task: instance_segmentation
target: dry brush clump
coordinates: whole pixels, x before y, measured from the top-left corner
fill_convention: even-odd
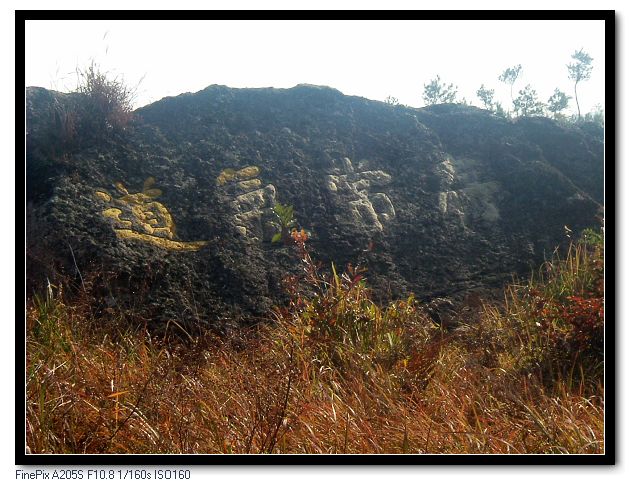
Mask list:
[[[113,136],[119,136],[125,133],[134,119],[134,105],[137,88],[129,85],[122,79],[102,70],[98,65],[93,62],[84,68],[77,68],[77,88],[69,94],[56,93],[50,104],[43,135],[45,139],[40,143],[54,159],[63,160],[71,153],[81,148],[105,141]]]
[[[123,326],[113,313],[94,319],[88,298],[66,302],[61,288],[50,287],[44,296],[31,299],[27,311],[27,417],[26,428],[27,444],[34,453],[602,453],[604,444],[603,416],[604,406],[599,344],[584,346],[582,334],[587,331],[600,339],[604,324],[596,304],[571,306],[577,299],[604,301],[600,281],[601,241],[580,241],[572,246],[566,259],[555,258],[536,280],[508,289],[505,307],[485,304],[478,319],[449,334],[437,327],[412,298],[381,307],[372,301],[360,268],[327,274],[310,258],[305,231],[290,234],[305,272],[287,282],[293,294],[290,306],[276,310],[273,320],[225,338],[211,334],[158,336]]]
[[[136,90],[128,85],[121,78],[113,77],[99,68],[93,61],[87,68],[77,71],[79,79],[77,91],[81,96],[78,108],[80,127],[84,136],[102,137],[109,132],[121,132],[128,126],[133,117],[133,107]]]

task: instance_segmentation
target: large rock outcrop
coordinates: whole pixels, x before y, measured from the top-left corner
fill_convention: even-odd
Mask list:
[[[603,134],[595,127],[567,127],[545,118],[506,120],[476,108],[449,104],[417,110],[345,95],[331,88],[301,85],[291,89],[234,89],[213,85],[200,92],[167,98],[136,111],[134,124],[123,134],[81,144],[61,156],[54,137],[55,111],[72,97],[38,88],[27,88],[27,202],[29,286],[51,277],[52,268],[85,281],[90,276],[102,295],[102,305],[134,312],[155,324],[172,319],[188,325],[224,325],[267,313],[272,305],[283,302],[282,278],[296,269],[297,261],[290,248],[270,241],[279,228],[273,209],[276,203],[293,204],[299,226],[309,230],[315,259],[340,265],[361,261],[367,266],[369,282],[381,299],[400,297],[412,292],[423,301],[462,294],[475,288],[495,288],[510,280],[512,274],[525,272],[566,239],[565,226],[576,232],[597,224],[603,204]]]

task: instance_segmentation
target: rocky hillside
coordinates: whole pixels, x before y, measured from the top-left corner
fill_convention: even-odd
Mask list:
[[[27,290],[64,274],[78,287],[91,284],[103,311],[124,310],[154,323],[174,320],[183,324],[221,326],[265,313],[283,300],[282,279],[299,266],[292,248],[270,241],[280,228],[272,207],[277,203],[294,206],[298,227],[309,231],[313,257],[327,264],[363,263],[368,269],[367,277],[378,298],[397,298],[412,292],[425,303],[440,298],[457,298],[480,289],[500,287],[515,273],[523,274],[566,239],[565,226],[575,232],[597,225],[603,206],[603,131],[595,126],[567,127],[545,118],[506,120],[478,108],[445,104],[417,110],[345,95],[331,88],[303,85],[288,89],[234,89],[216,86],[159,101],[136,111],[134,121],[124,134],[77,142],[71,150],[62,150],[59,138],[60,115],[73,96],[31,87],[26,92],[27,139]]]

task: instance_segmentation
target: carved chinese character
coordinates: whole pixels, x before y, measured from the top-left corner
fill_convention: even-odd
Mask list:
[[[145,180],[142,192],[130,193],[121,181],[114,184],[121,196],[117,198],[112,197],[106,190],[96,190],[95,194],[98,199],[111,206],[102,211],[102,215],[113,221],[114,231],[118,237],[125,239],[133,239],[143,241],[167,249],[186,251],[195,251],[206,245],[206,241],[183,242],[177,240],[174,220],[167,208],[161,203],[155,200],[163,193],[160,189],[152,188],[156,181],[152,176]]]

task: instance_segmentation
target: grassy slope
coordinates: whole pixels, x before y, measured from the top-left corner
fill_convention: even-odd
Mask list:
[[[438,328],[411,298],[382,308],[373,303],[360,271],[354,268],[325,277],[309,257],[305,233],[292,233],[297,252],[304,262],[305,274],[287,281],[294,297],[290,307],[276,310],[273,323],[226,338],[213,336],[157,337],[141,331],[127,331],[115,315],[93,318],[88,300],[65,302],[61,289],[50,287],[47,295],[31,300],[27,309],[27,445],[36,453],[603,453],[603,252],[600,234],[591,233],[571,246],[565,258],[554,257],[528,282],[508,287],[504,306],[477,303],[476,316],[448,335]]]

